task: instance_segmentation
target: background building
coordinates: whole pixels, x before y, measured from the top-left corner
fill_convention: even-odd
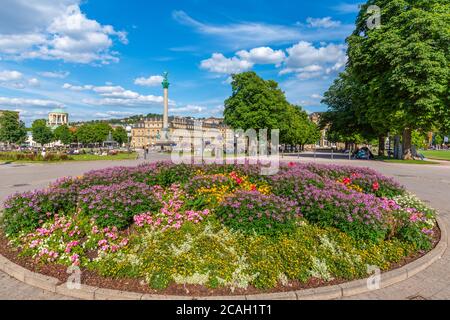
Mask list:
[[[154,146],[161,139],[163,126],[163,117],[154,117],[150,118],[144,118],[133,126],[131,134],[131,145],[135,148],[140,148],[148,146]],[[194,130],[201,130],[204,132],[211,129],[216,129],[224,133],[227,127],[223,122],[223,119],[217,118],[199,119],[183,117],[169,117],[168,121],[169,123],[169,135],[173,133],[174,130],[178,129],[182,129],[194,132]]]
[[[48,115],[48,126],[49,126],[54,129],[55,128],[62,125],[67,125],[69,122],[69,116],[67,112],[60,108],[59,108],[52,110]]]

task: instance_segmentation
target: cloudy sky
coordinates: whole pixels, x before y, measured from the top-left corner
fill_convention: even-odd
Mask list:
[[[48,111],[56,107],[66,108],[72,120],[105,119],[152,112],[162,113],[162,100],[161,74],[167,70],[170,74],[170,113],[176,115],[207,116],[221,116],[223,108],[223,102],[231,93],[230,74],[253,70],[264,78],[277,80],[291,103],[302,105],[309,113],[326,109],[320,103],[323,94],[346,63],[345,38],[351,33],[358,10],[357,1],[256,0],[223,1],[197,0],[148,1],[136,0],[38,0],[3,0],[0,9],[0,109],[19,110],[23,119],[29,124],[33,119],[45,117]]]

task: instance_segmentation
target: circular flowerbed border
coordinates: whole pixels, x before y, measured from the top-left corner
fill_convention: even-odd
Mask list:
[[[447,245],[447,234],[437,220],[435,212],[393,180],[367,168],[288,163],[281,166],[278,174],[269,177],[261,175],[261,166],[252,164],[219,166],[175,165],[166,162],[134,167],[119,167],[89,172],[82,177],[60,179],[46,189],[10,196],[6,202],[0,237],[0,253],[9,258],[0,260],[2,269],[20,280],[47,290],[75,297],[91,299],[124,298],[138,299],[191,298],[273,299],[336,298],[374,290],[369,280],[380,280],[379,289],[405,279],[427,267],[442,255]],[[381,270],[385,273],[380,277],[354,281]],[[83,287],[71,289],[65,282],[76,279]]]
[[[278,300],[321,300],[336,299],[364,293],[371,292],[367,285],[369,278],[350,282],[342,284],[303,290],[273,293],[251,295],[229,296],[209,296],[205,297],[197,296],[177,296],[146,294],[101,288],[85,285],[83,283],[79,289],[69,289],[66,283],[62,283],[58,279],[37,273],[33,272],[14,263],[9,260],[0,254],[0,270],[14,278],[29,285],[51,292],[74,298],[93,300],[165,300],[169,299],[174,300]],[[381,274],[380,289],[396,284],[412,277],[430,266],[442,257],[448,246],[448,234],[445,225],[439,217],[436,217],[437,223],[441,233],[440,240],[436,247],[431,251],[422,257],[398,269],[386,272]]]

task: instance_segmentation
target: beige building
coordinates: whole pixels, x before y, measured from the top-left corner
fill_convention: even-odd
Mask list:
[[[137,148],[142,148],[148,146],[155,146],[160,138],[161,140],[163,125],[163,117],[158,117],[154,118],[144,118],[133,126],[131,134],[132,134],[131,143],[132,147]],[[168,121],[169,123],[169,136],[175,129],[182,129],[190,131],[199,130],[200,127],[203,132],[212,129],[217,129],[224,133],[227,127],[223,123],[223,119],[217,118],[210,118],[202,120],[192,118],[180,117],[169,117]]]
[[[67,125],[69,122],[69,114],[62,109],[58,108],[51,111],[48,115],[48,126],[55,128],[62,125]]]

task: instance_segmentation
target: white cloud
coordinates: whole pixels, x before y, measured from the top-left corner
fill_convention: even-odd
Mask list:
[[[283,62],[286,57],[285,53],[281,50],[274,50],[269,47],[260,47],[249,50],[251,51],[242,50],[237,52],[236,55],[240,57],[241,59],[253,64],[273,64],[278,65]]]
[[[0,105],[12,106],[19,107],[61,107],[65,106],[62,103],[54,101],[48,100],[35,99],[17,98],[4,97],[0,97]]]
[[[201,113],[207,110],[207,108],[205,107],[194,105],[185,105],[187,106],[179,107],[175,107],[169,108],[169,112],[178,114],[179,113]]]
[[[35,87],[39,87],[40,85],[40,84],[39,80],[35,78],[32,78],[28,80],[28,84],[31,86]]]
[[[242,60],[236,57],[226,58],[223,54],[219,53],[214,53],[210,59],[203,60],[201,63],[201,68],[207,70],[211,72],[223,74],[234,74],[243,72],[248,70],[253,67],[253,63],[245,60]]]
[[[347,61],[346,48],[345,44],[324,44],[317,48],[311,43],[302,41],[288,49],[287,48],[288,56],[285,60],[285,68],[280,71],[280,75],[291,73],[296,73],[299,80],[304,80],[328,75],[332,73],[340,71],[345,65]]]
[[[334,21],[331,17],[318,18],[314,18],[309,17],[307,20],[308,26],[314,28],[335,28],[340,26],[342,22],[338,21]]]
[[[103,119],[109,119],[117,117],[126,117],[131,116],[135,113],[132,112],[118,111],[109,111],[105,112],[98,112],[94,114],[94,117],[98,119],[98,118]]]
[[[299,29],[294,27],[279,25],[273,25],[262,23],[236,23],[225,25],[215,25],[202,23],[192,18],[186,13],[183,11],[174,11],[172,15],[175,20],[181,24],[192,27],[198,32],[216,37],[221,37],[229,40],[232,45],[239,46],[243,45],[247,46],[264,45],[270,43],[285,43],[298,40],[302,37]]]
[[[312,99],[316,99],[321,100],[324,98],[322,95],[318,94],[312,94],[311,97]]]
[[[23,76],[23,74],[17,71],[12,71],[6,70],[4,71],[0,71],[0,82],[5,82],[21,80]]]
[[[287,49],[288,54],[288,58],[286,60],[286,66],[289,68],[296,68],[309,66],[314,64],[335,63],[342,60],[346,55],[346,46],[342,44],[338,45],[334,44],[330,44],[318,48],[314,47],[312,43],[302,41],[292,47]]]
[[[65,83],[62,88],[77,92],[84,91],[89,91],[98,95],[99,98],[94,99],[90,98],[86,98],[82,100],[82,103],[99,106],[122,106],[126,107],[162,104],[164,100],[163,96],[143,95],[138,93],[124,88],[120,86],[107,85],[105,86],[81,85],[79,86]],[[173,101],[169,100],[169,104],[174,105]]]
[[[175,11],[171,14],[175,20],[181,24],[190,27],[196,32],[210,37],[215,40],[221,46],[235,50],[253,48],[259,46],[265,46],[273,44],[287,44],[300,41],[302,39],[306,41],[340,41],[350,35],[354,28],[354,24],[348,24],[342,25],[338,28],[311,28],[301,24],[283,25],[279,25],[256,22],[239,22],[219,25],[217,24],[210,24],[201,22],[192,18],[185,11]]]
[[[37,73],[41,76],[48,78],[54,78],[63,79],[69,76],[70,74],[70,72],[64,72],[60,71],[56,72],[46,71],[48,72],[43,72]]]
[[[114,98],[92,99],[83,99],[83,103],[98,106],[117,106],[128,107],[148,105],[163,104],[163,97],[159,96],[149,95],[147,96],[141,95],[134,99],[124,98]]]
[[[93,86],[92,85],[88,85],[78,86],[67,83],[66,83],[61,87],[64,89],[68,89],[74,91],[83,91],[92,90],[93,88]]]
[[[154,75],[147,78],[143,77],[142,77],[135,79],[134,83],[137,85],[150,87],[154,86],[158,86],[161,85],[161,84],[164,79],[163,77],[158,75]]]
[[[7,70],[3,71],[0,71],[0,85],[6,87],[17,89],[23,89],[27,86],[38,87],[40,84],[39,80],[35,78],[25,79],[24,75],[20,72],[18,71],[14,71]]]
[[[18,28],[5,26],[6,22],[0,23],[0,55],[8,59],[29,59],[62,60],[66,62],[81,63],[95,63],[100,62],[104,64],[119,61],[116,53],[111,50],[115,37],[124,44],[128,43],[126,33],[122,31],[116,31],[111,25],[102,25],[98,22],[89,18],[80,10],[79,1],[64,0],[57,3],[47,0],[36,2],[21,0],[14,2],[10,0],[4,0],[11,3],[1,8],[7,8],[7,18],[3,17],[4,13],[0,13],[0,21],[2,17]],[[26,21],[25,17],[30,17]]]
[[[360,4],[341,3],[337,5],[332,7],[333,10],[341,14],[347,14],[354,13],[358,13],[360,9]]]

